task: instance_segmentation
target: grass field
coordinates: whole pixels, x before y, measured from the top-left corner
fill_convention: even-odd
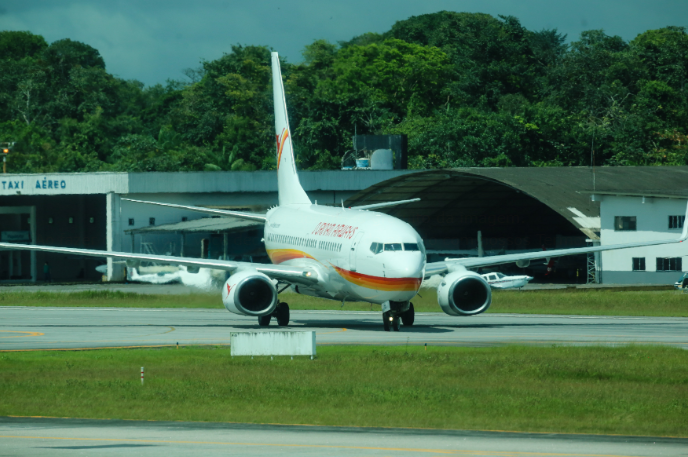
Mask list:
[[[316,360],[304,358],[231,358],[227,348],[191,348],[148,350],[105,350],[86,352],[41,352],[0,354],[0,415],[170,420],[405,427],[672,436],[688,436],[688,351],[673,348],[646,346],[624,347],[562,347],[540,348],[511,346],[495,348],[401,347],[319,347]],[[145,386],[139,382],[139,367],[146,367]]]
[[[688,294],[671,290],[566,289],[552,290],[522,291],[494,291],[492,307],[487,312],[510,313],[608,315],[688,316]],[[87,291],[67,293],[43,292],[2,292],[0,294],[0,306],[136,307],[163,308],[223,308],[219,292],[181,295],[146,295],[127,292],[109,291]],[[288,302],[292,310],[317,309],[341,309],[340,302],[287,293],[279,297]],[[412,300],[416,310],[422,312],[441,312],[434,289],[422,289],[420,295]],[[362,303],[346,303],[344,310],[379,310],[378,306]]]

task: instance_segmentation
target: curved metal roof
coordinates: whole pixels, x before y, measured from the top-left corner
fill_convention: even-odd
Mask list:
[[[593,170],[589,167],[549,167],[545,168],[466,168],[424,171],[397,177],[374,185],[356,194],[345,203],[352,206],[420,197],[422,201],[389,209],[387,212],[407,221],[429,236],[441,238],[447,230],[464,228],[468,231],[479,229],[486,225],[487,218],[502,218],[510,233],[516,236],[527,227],[530,232],[540,224],[549,224],[551,231],[562,234],[571,234],[571,228],[595,239],[599,230],[599,202],[591,200],[590,193],[634,193],[688,195],[688,167],[603,167]]]

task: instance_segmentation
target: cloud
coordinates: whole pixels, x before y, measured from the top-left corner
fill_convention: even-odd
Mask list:
[[[656,0],[652,3],[641,0],[571,0],[567,1],[547,0],[426,0],[422,2],[397,0],[350,0],[346,2],[330,0],[306,0],[245,2],[212,0],[194,3],[178,0],[159,1],[111,0],[107,2],[40,0],[3,0],[4,14],[0,15],[0,30],[26,30],[42,35],[50,42],[64,38],[68,38],[89,44],[100,51],[110,72],[126,79],[138,79],[147,84],[163,83],[168,78],[183,80],[182,69],[197,66],[202,59],[213,60],[230,51],[233,44],[270,46],[292,62],[300,61],[303,48],[317,39],[326,39],[332,42],[346,41],[362,33],[387,31],[395,22],[413,16],[445,10],[516,16],[529,29],[556,28],[571,40],[577,39],[583,30],[602,28],[609,34],[617,34],[628,40],[645,30],[670,25],[688,26],[688,3],[684,0]]]

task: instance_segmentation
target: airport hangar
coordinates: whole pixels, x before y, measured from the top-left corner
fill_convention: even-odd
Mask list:
[[[421,201],[389,209],[385,211],[410,223],[423,236],[430,259],[479,255],[479,243],[485,255],[636,241],[680,236],[687,196],[688,167],[608,167],[594,169],[586,167],[556,167],[548,168],[467,168],[444,170],[361,170],[300,172],[300,181],[311,198],[321,204],[351,206],[421,197]],[[189,173],[124,173],[8,174],[0,178],[0,234],[2,241],[130,252],[150,252],[180,256],[265,260],[261,224],[227,218],[209,218],[199,213],[133,203],[123,198],[260,212],[278,203],[275,172],[193,172]],[[568,282],[639,283],[673,283],[683,269],[684,244],[604,253],[596,256],[575,256],[557,259],[554,273],[544,279]],[[44,280],[43,267],[47,262],[54,281],[97,280],[102,276],[94,269],[105,260],[55,254],[0,250],[0,282]],[[124,264],[108,261],[107,281],[124,280]],[[545,262],[534,262],[524,271],[543,277]]]

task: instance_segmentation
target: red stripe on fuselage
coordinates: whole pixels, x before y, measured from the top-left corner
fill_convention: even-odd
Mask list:
[[[391,278],[368,275],[347,270],[337,267],[333,265],[333,267],[343,278],[352,283],[359,286],[371,289],[383,291],[417,291],[421,284],[421,278]]]

